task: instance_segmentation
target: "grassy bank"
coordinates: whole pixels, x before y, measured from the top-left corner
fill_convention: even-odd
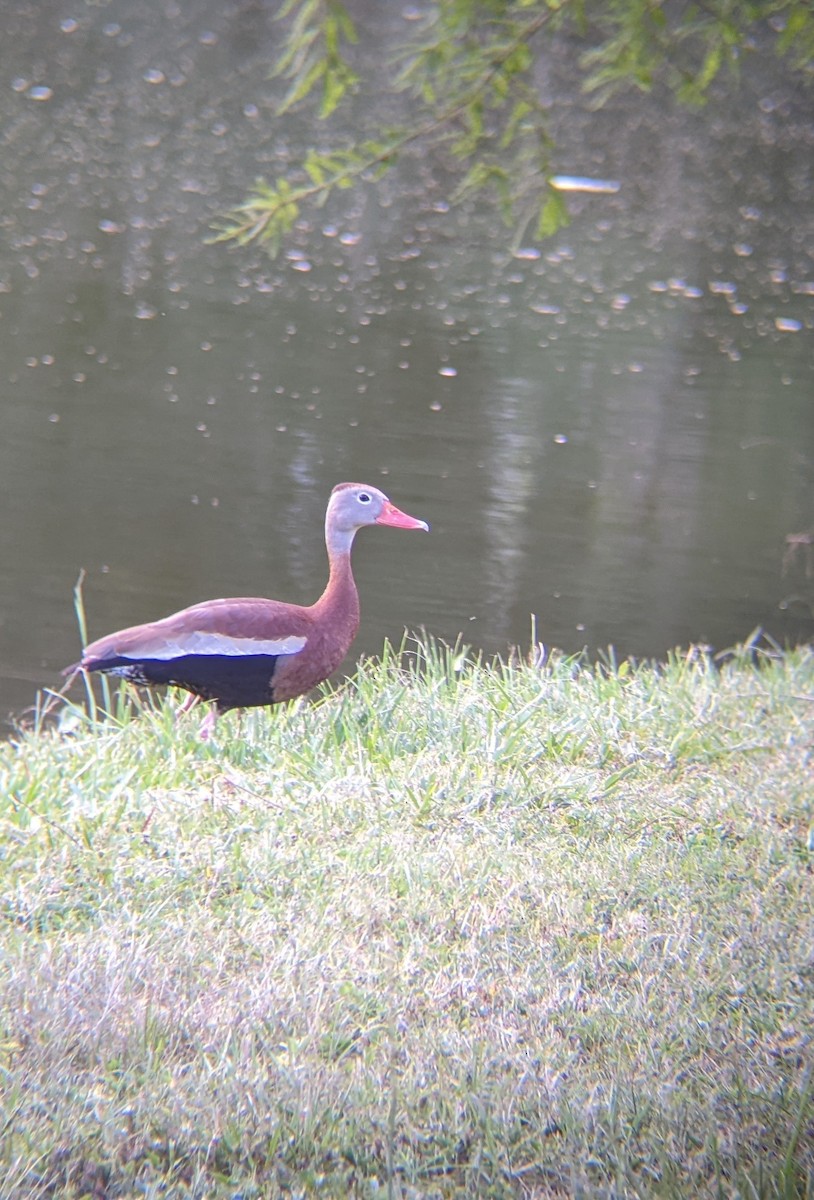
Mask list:
[[[209,746],[196,741],[197,714],[174,720],[162,705],[99,722],[67,709],[62,731],[23,736],[0,753],[0,1197],[335,1197],[814,1197],[814,772],[814,655],[806,651],[713,663],[697,651],[655,667],[592,668],[557,658],[546,665],[477,666],[429,646],[420,672],[403,670],[391,653],[319,703],[225,718]]]

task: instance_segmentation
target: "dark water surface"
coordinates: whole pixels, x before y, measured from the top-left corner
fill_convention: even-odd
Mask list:
[[[204,244],[212,219],[291,152],[292,127],[273,120],[275,93],[266,73],[279,31],[262,3],[30,3],[3,5],[0,308],[0,713],[23,708],[79,651],[71,591],[81,567],[91,637],[216,595],[265,594],[309,603],[324,586],[323,510],[331,485],[358,478],[384,487],[398,505],[432,522],[432,536],[365,530],[354,553],[364,615],[357,650],[374,653],[408,626],[495,651],[529,640],[531,613],[546,644],[650,656],[699,639],[725,648],[761,625],[782,641],[814,633],[814,581],[804,545],[788,554],[786,538],[814,528],[814,116],[811,96],[771,62],[747,73],[726,106],[688,113],[657,97],[632,96],[591,114],[570,85],[569,48],[541,70],[541,87],[557,99],[553,120],[560,172],[620,179],[619,195],[575,198],[573,226],[543,246],[508,253],[508,237],[488,210],[446,215],[431,163],[407,163],[380,191],[342,198],[301,229],[281,259]],[[378,21],[404,22],[399,7],[371,5],[370,43]]]

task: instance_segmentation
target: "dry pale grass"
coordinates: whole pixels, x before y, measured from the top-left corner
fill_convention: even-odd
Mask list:
[[[482,665],[428,644],[410,671],[390,652],[320,704],[226,719],[214,747],[195,742],[195,719],[174,726],[168,708],[139,709],[120,699],[114,720],[65,710],[62,731],[34,733],[0,749],[0,1057],[2,1197],[412,1197],[814,1197],[812,734],[814,730],[814,656],[805,651],[714,664],[697,652],[660,667],[590,667],[571,661]]]

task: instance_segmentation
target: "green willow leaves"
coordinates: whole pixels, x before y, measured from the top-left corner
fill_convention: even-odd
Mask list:
[[[283,0],[277,14],[286,34],[272,73],[285,87],[277,114],[280,119],[296,108],[325,123],[320,135],[321,150],[310,146],[273,181],[258,180],[245,200],[224,217],[213,240],[244,244],[260,240],[274,254],[302,214],[324,203],[333,191],[375,181],[402,155],[418,151],[446,168],[452,204],[478,194],[493,202],[517,241],[529,229],[541,240],[568,223],[569,211],[554,172],[555,149],[548,131],[548,114],[534,71],[538,63],[557,51],[556,35],[578,41],[583,88],[598,107],[619,88],[664,88],[685,104],[705,104],[717,79],[735,74],[746,56],[775,51],[810,79],[814,57],[814,7],[811,0],[712,0],[675,6],[663,0],[433,0],[414,12],[398,38],[375,47],[376,56],[390,63],[390,96],[368,96],[372,84],[364,72],[367,51],[361,44],[352,0]],[[354,96],[370,102],[353,109],[367,115],[369,127],[351,144],[337,132],[333,145],[331,117]],[[397,104],[409,117],[391,127],[379,122],[376,115]]]

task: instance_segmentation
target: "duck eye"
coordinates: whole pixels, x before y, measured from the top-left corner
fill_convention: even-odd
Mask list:
[[[359,492],[358,495],[358,499],[361,503],[366,504],[370,503],[372,498],[367,492]]]

